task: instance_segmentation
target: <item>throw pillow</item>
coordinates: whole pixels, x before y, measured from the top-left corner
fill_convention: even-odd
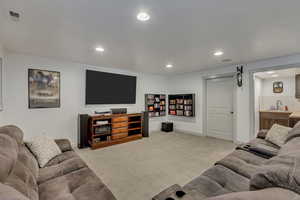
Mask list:
[[[50,138],[46,136],[40,136],[35,138],[31,141],[26,143],[28,147],[35,156],[38,162],[40,167],[44,167],[51,159],[58,155],[62,153],[60,149],[53,139]]]
[[[274,144],[275,144],[280,147],[283,145],[284,145],[286,139],[289,132],[290,130],[291,132],[292,128],[284,126],[278,125],[279,124],[274,124],[268,132],[266,136],[266,140]]]

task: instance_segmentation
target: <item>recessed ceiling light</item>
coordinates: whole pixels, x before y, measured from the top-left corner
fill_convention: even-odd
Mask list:
[[[167,63],[166,68],[172,68],[174,66],[172,64],[168,64]]]
[[[279,75],[278,74],[274,74],[274,75],[271,76],[273,77],[279,77]]]
[[[272,71],[267,71],[268,74],[274,74],[276,72]]]
[[[137,19],[140,21],[148,21],[150,19],[150,15],[148,13],[144,12],[140,12],[139,14],[138,12]]]
[[[216,56],[220,56],[224,54],[224,52],[222,51],[217,51],[213,54]]]
[[[99,46],[95,48],[95,51],[100,52],[104,52],[105,51],[103,47]]]

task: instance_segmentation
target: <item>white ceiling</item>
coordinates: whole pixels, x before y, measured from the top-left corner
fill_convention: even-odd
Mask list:
[[[288,68],[290,69],[274,70],[268,72],[272,72],[272,74],[268,73],[267,71],[265,72],[259,72],[255,73],[255,76],[260,78],[263,79],[275,79],[287,77],[293,77],[297,74],[300,74],[300,68]],[[279,77],[272,77],[273,75],[277,75]]]
[[[230,58],[235,63],[241,63],[268,58],[300,53],[300,11],[300,0],[179,0],[0,0],[1,39],[7,49],[13,51],[68,60],[105,67],[110,67],[156,73],[183,72],[197,71],[202,69],[220,67],[230,63],[222,63],[222,59]],[[150,21],[143,23],[136,20],[136,14],[141,10],[146,10],[151,16]],[[13,10],[21,14],[21,20],[17,22],[11,20],[8,14],[9,10]],[[98,45],[102,45],[107,51],[102,55],[95,53],[93,48]],[[213,52],[219,49],[226,53],[220,58],[213,57]],[[170,70],[163,67],[170,62],[175,66]]]

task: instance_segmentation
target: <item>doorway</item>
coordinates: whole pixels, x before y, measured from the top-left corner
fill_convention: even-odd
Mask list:
[[[233,141],[234,139],[234,108],[233,104],[234,100],[234,80],[233,75],[229,77],[225,77],[210,79],[206,79],[206,135],[212,137]]]

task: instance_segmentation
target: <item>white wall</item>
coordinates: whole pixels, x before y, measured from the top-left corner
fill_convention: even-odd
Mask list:
[[[260,104],[260,99],[263,93],[262,90],[263,92],[263,81],[262,79],[258,77],[254,77],[254,84],[255,92],[254,90],[255,96],[255,107],[254,105],[255,113],[255,127],[254,129],[256,133],[259,131],[259,120],[260,122],[259,118]]]
[[[286,96],[295,96],[295,76],[291,76],[289,77],[282,77],[266,79],[263,79],[262,92],[263,96],[271,96],[275,97]],[[273,93],[273,83],[279,81],[283,82],[283,85],[284,89],[282,93]]]
[[[187,117],[169,116],[168,115],[168,120],[174,122],[174,127],[176,131],[181,132],[186,132],[195,135],[202,135],[203,120],[202,119],[203,106],[202,105],[203,81],[201,76],[199,76],[199,73],[193,74],[188,73],[190,74],[179,75],[170,77],[169,80],[169,94],[191,94],[189,93],[195,94],[195,117],[191,118]]]
[[[267,110],[271,108],[271,106],[276,106],[276,102],[277,100],[281,100],[283,104],[283,106],[288,106],[289,111],[300,111],[300,100],[295,98],[295,75],[291,75],[286,77],[281,77],[268,79],[264,79],[262,83],[262,94],[260,98],[260,103],[262,111],[263,110]],[[283,82],[283,92],[281,93],[273,93],[273,83],[279,81]]]
[[[255,131],[251,131],[252,129],[250,125],[251,120],[250,103],[254,104],[254,97],[252,102],[250,100],[250,76],[251,72],[256,70],[268,68],[272,68],[280,66],[285,66],[300,63],[300,54],[296,55],[281,57],[253,62],[244,65],[245,67],[243,77],[243,86],[236,89],[236,98],[234,103],[236,104],[236,115],[235,113],[236,124],[235,128],[237,137],[236,140],[239,142],[246,142],[255,136]],[[205,77],[234,73],[236,72],[236,66],[229,66],[222,68],[202,71],[198,72],[188,73],[176,76],[170,79],[170,93],[185,91],[188,91],[196,93],[197,102],[196,105],[196,117],[193,119],[188,119],[176,118],[168,117],[169,120],[173,120],[175,123],[175,127],[181,130],[187,130],[188,133],[191,129],[194,134],[203,135],[203,119],[204,115],[203,110],[204,106],[203,99],[204,91],[203,87],[204,83],[203,81]]]
[[[2,73],[1,62],[0,65],[0,111],[1,113],[2,107],[3,109],[3,105],[2,90],[2,81],[3,83],[2,78],[3,74]],[[4,48],[1,42],[0,43],[0,60],[1,58],[3,63],[4,53]],[[0,122],[2,119],[2,117],[0,113],[0,116]]]
[[[92,114],[95,110],[100,111],[105,111],[115,107],[127,107],[129,112],[140,112],[144,110],[144,93],[167,93],[167,85],[166,78],[162,76],[147,74],[135,73],[121,70],[83,65],[83,64],[61,61],[40,57],[8,53],[4,59],[4,66],[3,71],[4,75],[3,88],[4,109],[0,114],[2,118],[0,125],[13,124],[20,126],[24,131],[27,139],[41,134],[45,134],[54,138],[70,138],[74,144],[77,140],[77,115],[80,113],[87,113]],[[85,68],[96,70],[137,76],[137,101],[135,105],[112,105],[90,106],[85,106],[84,100],[85,88]],[[28,109],[28,73],[28,68],[34,68],[58,71],[61,73],[61,107],[49,109]],[[155,118],[150,121],[151,131],[160,129],[160,122],[166,118]]]

